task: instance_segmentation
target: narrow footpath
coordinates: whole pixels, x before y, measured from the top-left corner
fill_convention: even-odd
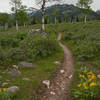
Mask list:
[[[58,39],[59,43],[59,44],[63,50],[64,54],[64,59],[62,65],[60,66],[63,66],[59,68],[50,84],[50,88],[47,88],[47,89],[42,98],[40,99],[43,100],[72,100],[71,96],[70,95],[71,85],[73,77],[74,71],[74,64],[72,54],[70,50],[63,44],[60,42],[62,35],[60,32],[58,35],[57,41]]]

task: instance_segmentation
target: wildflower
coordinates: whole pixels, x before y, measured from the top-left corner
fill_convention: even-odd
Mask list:
[[[99,78],[100,78],[100,74],[96,76],[98,77]]]
[[[91,82],[93,83],[90,83],[91,88],[92,86],[96,86],[97,84],[95,82]]]
[[[89,81],[92,81],[92,79],[89,79]]]
[[[91,77],[91,79],[95,79],[97,77],[93,74]]]
[[[91,72],[87,73],[90,74],[94,74]]]
[[[91,78],[91,75],[88,75],[88,78]]]
[[[88,88],[86,84],[88,83],[84,82],[83,85],[85,89],[89,89]]]
[[[77,87],[81,87],[83,85],[79,84],[78,83]]]
[[[80,78],[84,78],[85,76],[84,75],[80,75]]]
[[[7,88],[3,88],[3,91],[7,91]]]
[[[92,75],[88,75],[89,81],[90,81],[96,78],[96,77],[93,73]]]

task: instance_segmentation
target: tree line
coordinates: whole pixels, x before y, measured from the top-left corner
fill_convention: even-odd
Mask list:
[[[41,13],[42,18],[40,20],[37,16],[33,16],[33,18],[31,18],[27,15],[26,8],[28,7],[22,4],[22,0],[11,0],[10,2],[11,8],[12,13],[13,11],[13,15],[10,15],[6,13],[0,13],[0,26],[4,26],[4,29],[7,30],[7,28],[12,26],[16,26],[16,31],[20,30],[19,29],[18,26],[21,25],[21,26],[23,25],[25,27],[30,24],[36,24],[41,23],[41,32],[44,33],[45,33],[45,24],[47,24],[51,23],[50,17],[53,16],[54,16],[54,22],[55,24],[63,22],[67,22],[68,21],[68,17],[67,12],[66,10],[63,15],[63,20],[60,15],[59,17],[59,9],[57,8],[54,9],[53,14],[45,14],[45,10],[47,2],[48,3],[55,2],[55,3],[59,2],[60,3],[65,1],[63,0],[36,0],[36,4],[39,6]],[[77,16],[71,16],[70,21],[71,22],[76,21],[76,22],[80,21],[84,19],[85,24],[87,20],[87,16],[89,12],[90,10],[91,12],[91,5],[93,2],[93,0],[78,0],[77,4],[76,4],[79,9],[82,9],[80,10],[82,15],[81,17]]]

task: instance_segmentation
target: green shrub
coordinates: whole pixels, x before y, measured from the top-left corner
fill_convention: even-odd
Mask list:
[[[2,46],[0,49],[0,64],[3,65],[8,65],[13,63],[14,62],[23,61],[27,60],[25,61],[31,61],[36,60],[42,58],[48,57],[54,54],[58,51],[59,51],[59,46],[55,38],[49,37],[48,36],[46,37],[38,34],[36,35],[30,35],[25,38],[19,42],[17,47],[9,46],[4,49],[3,48]]]
[[[86,24],[80,23],[74,23],[62,24],[63,26],[61,29],[61,30],[63,33],[63,37],[62,39],[64,42],[65,43],[72,49],[73,53],[78,60],[82,60],[86,61],[84,60],[92,61],[98,59],[100,56],[100,31],[99,26],[100,28],[100,23],[94,22],[87,22]],[[62,25],[58,26],[61,27],[61,26]]]
[[[97,57],[99,53],[100,48],[99,50],[99,44],[97,44],[94,40],[93,42],[89,41],[82,41],[84,42],[80,42],[80,46],[79,43],[76,47],[75,49],[74,47],[74,54],[78,59],[83,60],[92,59]]]
[[[0,34],[0,45],[3,49],[6,48],[10,48],[8,47],[13,48],[18,47],[20,41],[24,39],[27,35],[28,34],[23,33],[25,34],[21,33],[23,34],[16,33],[18,34]]]
[[[8,54],[9,59],[11,59],[17,61],[25,60],[27,56],[26,54],[27,53],[23,51],[25,50],[18,48],[20,47],[15,47],[17,48],[12,48],[9,52],[9,56]]]
[[[17,33],[15,34],[0,34],[0,65],[8,65],[12,63],[14,59],[15,58],[21,60],[18,58],[19,57],[15,55],[13,59],[12,55],[13,56],[15,52],[21,52],[20,55],[20,59],[21,57],[21,53],[24,53],[20,51],[22,50],[18,50],[20,49],[18,48],[20,44],[21,41],[25,39],[26,36],[27,38],[27,34],[26,33],[22,33],[22,34]],[[22,54],[22,59],[24,57]]]
[[[47,38],[47,37],[40,35],[35,35],[33,36],[29,36],[24,40],[20,43],[20,49],[24,51],[25,52],[27,57],[35,59],[40,58],[47,57],[53,54],[57,51],[59,47],[56,40],[51,38]]]
[[[59,46],[56,40],[56,36],[55,33],[56,35],[55,31],[53,35],[53,31],[50,29],[46,31],[48,31],[48,32],[47,36],[43,36],[38,34],[34,35],[29,35],[25,33],[17,33],[9,34],[11,33],[7,34],[9,33],[4,34],[0,34],[1,38],[0,36],[0,64],[3,65],[8,65],[13,63],[14,62],[22,61],[24,60],[31,61],[46,57],[48,57],[52,55],[58,50],[59,50]]]
[[[4,50],[3,48],[0,48],[0,65],[8,65],[10,61],[10,60],[8,56],[9,55],[8,50]]]

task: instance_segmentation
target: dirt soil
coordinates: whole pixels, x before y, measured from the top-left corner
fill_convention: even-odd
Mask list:
[[[50,81],[50,88],[47,88],[44,94],[41,99],[42,100],[72,100],[72,98],[70,94],[71,87],[72,83],[71,85],[72,81],[74,72],[74,66],[73,57],[71,52],[65,45],[60,42],[62,35],[60,32],[58,35],[57,41],[58,39],[59,43],[59,44],[63,50],[64,54],[64,58],[63,62],[61,66],[57,71],[53,79],[53,80]]]

